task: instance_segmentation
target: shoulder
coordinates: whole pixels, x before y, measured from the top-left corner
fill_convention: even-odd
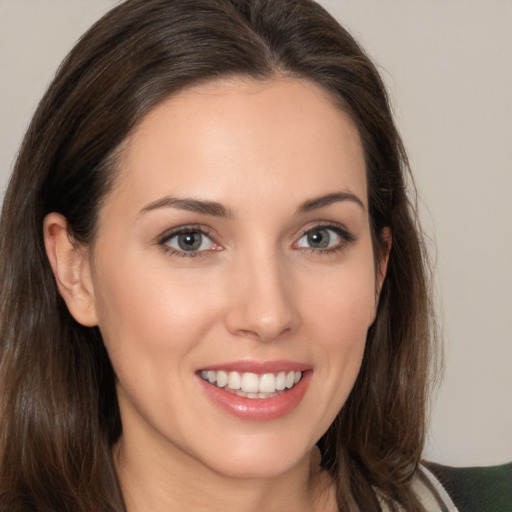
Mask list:
[[[487,467],[469,467],[459,468],[442,465],[430,462],[424,462],[420,468],[429,482],[439,493],[439,487],[447,494],[454,507],[460,512],[497,512],[512,511],[512,463]]]

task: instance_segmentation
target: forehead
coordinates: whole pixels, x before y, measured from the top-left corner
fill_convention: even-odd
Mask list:
[[[135,128],[125,143],[120,164],[120,176],[113,194],[130,193],[132,205],[155,200],[164,194],[206,197],[238,207],[246,207],[248,197],[263,205],[269,198],[293,199],[297,202],[338,189],[356,193],[366,205],[366,178],[363,152],[358,131],[349,116],[338,107],[332,95],[321,87],[307,80],[287,78],[258,81],[238,77],[202,84],[182,91],[152,109]]]

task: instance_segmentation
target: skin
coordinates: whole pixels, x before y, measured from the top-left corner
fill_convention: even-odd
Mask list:
[[[327,478],[320,470],[316,443],[344,404],[360,369],[367,329],[374,320],[377,297],[385,272],[386,254],[376,275],[369,223],[364,158],[359,135],[351,120],[318,85],[299,79],[275,79],[262,82],[233,78],[187,89],[151,110],[124,143],[119,178],[101,208],[97,236],[92,247],[77,247],[67,235],[65,218],[51,213],[45,220],[46,247],[61,293],[74,317],[85,325],[99,325],[118,378],[117,390],[124,432],[115,450],[115,460],[129,511],[190,510],[334,510],[334,494]],[[239,360],[260,361],[291,360],[311,367],[310,383],[301,403],[286,415],[267,421],[247,421],[228,414],[206,396],[197,375],[198,369]],[[180,250],[171,229],[190,225],[205,232],[201,249],[193,254]],[[162,203],[168,196],[220,203],[228,215],[219,216]],[[340,235],[331,227],[329,247],[313,250],[306,234],[327,224],[341,227]],[[300,207],[312,199],[341,193],[345,196],[305,211]]]

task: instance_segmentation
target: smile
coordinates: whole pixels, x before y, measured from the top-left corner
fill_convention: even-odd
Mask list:
[[[238,396],[253,399],[265,399],[274,397],[280,395],[283,391],[291,389],[301,381],[303,373],[299,371],[282,371],[275,373],[268,373],[260,374],[249,372],[203,370],[199,373],[202,379],[219,388]]]

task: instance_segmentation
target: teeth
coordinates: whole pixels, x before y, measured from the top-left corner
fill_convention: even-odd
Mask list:
[[[242,374],[241,383],[241,387],[242,391],[249,393],[257,393],[259,390],[259,379],[257,374],[247,372]]]
[[[237,372],[230,372],[228,375],[228,387],[234,390],[239,390],[241,387],[241,377],[239,373]]]
[[[264,374],[260,377],[259,382],[259,392],[263,392],[270,393],[275,392],[276,388],[275,384],[276,378],[271,372],[270,374]]]
[[[226,386],[228,382],[228,375],[226,372],[222,371],[218,371],[217,374],[217,381],[216,379],[217,385],[218,387],[222,388]]]
[[[276,378],[276,384],[275,382],[276,390],[283,391],[286,387],[286,374],[283,370],[282,372],[279,372]]]
[[[282,391],[293,387],[302,379],[302,372],[296,371],[269,373],[259,375],[254,373],[248,372],[241,373],[237,372],[215,371],[210,370],[208,371],[201,371],[200,374],[203,379],[220,388],[225,388],[230,391],[236,391],[236,395],[252,398],[268,398],[273,395],[276,391]]]

